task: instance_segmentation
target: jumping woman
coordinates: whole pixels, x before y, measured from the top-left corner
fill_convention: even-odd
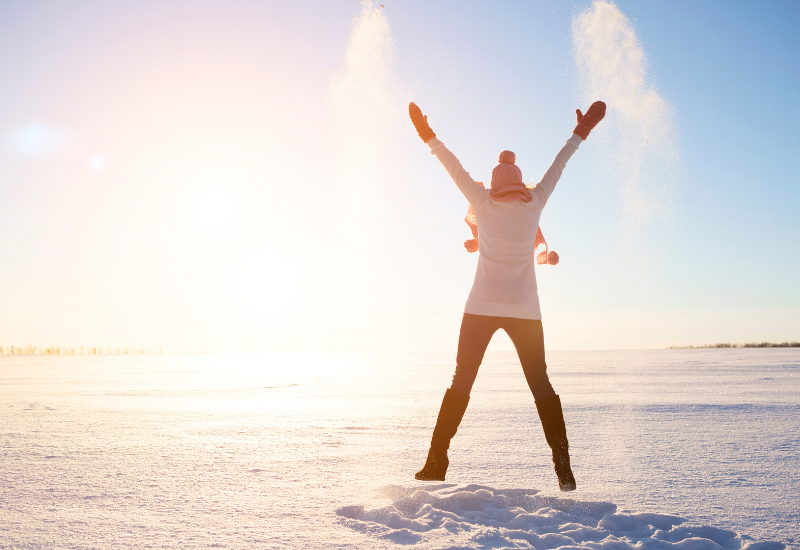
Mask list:
[[[478,227],[479,257],[475,279],[465,307],[459,338],[455,372],[451,386],[445,393],[433,434],[425,467],[415,474],[416,479],[444,481],[449,462],[447,451],[466,410],[471,390],[489,342],[498,329],[504,329],[515,346],[528,384],[534,398],[547,442],[550,446],[560,489],[565,492],[575,490],[576,484],[570,465],[567,436],[560,399],[551,386],[546,370],[544,340],[534,267],[534,251],[541,212],[554,189],[569,159],[605,115],[606,105],[599,101],[592,104],[585,115],[576,110],[578,124],[539,183],[530,190],[525,186],[513,152],[503,151],[492,173],[490,190],[474,181],[455,157],[436,136],[417,105],[409,103],[410,117],[419,135],[438,159],[473,208]]]

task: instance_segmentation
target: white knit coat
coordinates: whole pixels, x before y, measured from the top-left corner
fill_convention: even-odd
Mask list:
[[[475,278],[464,312],[477,315],[542,320],[535,271],[534,243],[542,210],[553,191],[568,161],[582,142],[580,136],[573,134],[559,152],[539,183],[531,190],[532,200],[528,202],[518,201],[509,202],[495,201],[490,198],[491,190],[483,187],[474,181],[455,156],[435,137],[428,142],[432,154],[436,156],[473,208],[478,222],[479,256]]]

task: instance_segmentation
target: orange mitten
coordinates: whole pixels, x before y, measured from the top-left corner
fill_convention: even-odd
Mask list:
[[[427,116],[423,115],[419,107],[415,103],[411,102],[409,105],[409,115],[414,126],[423,142],[426,143],[433,138],[437,136],[430,127],[427,121]]]
[[[606,104],[601,101],[595,101],[590,107],[584,116],[579,109],[576,110],[577,120],[577,125],[573,131],[573,133],[578,135],[585,141],[593,128],[604,118],[606,110]]]

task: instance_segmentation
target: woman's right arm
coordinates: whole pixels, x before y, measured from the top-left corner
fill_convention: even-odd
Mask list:
[[[540,181],[531,191],[538,201],[541,209],[543,208],[552,193],[564,170],[568,161],[577,150],[582,140],[577,134],[573,134],[556,156],[553,162]]]
[[[577,150],[580,144],[585,141],[593,128],[605,117],[606,105],[603,101],[595,101],[584,116],[580,110],[576,110],[577,125],[573,131],[573,135],[568,139],[539,183],[533,188],[532,193],[537,199],[541,208],[543,208],[554,189],[568,161]]]

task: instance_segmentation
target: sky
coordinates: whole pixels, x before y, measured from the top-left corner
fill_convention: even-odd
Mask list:
[[[609,103],[609,114],[572,159],[541,217],[542,231],[562,262],[537,269],[547,349],[629,349],[735,342],[800,340],[800,171],[798,167],[800,7],[796,2],[505,2],[383,1],[282,2],[173,0],[40,2],[8,0],[0,9],[0,345],[143,346],[213,351],[344,350],[453,351],[478,256],[464,252],[466,201],[413,130],[405,111],[409,100],[418,103],[439,136],[477,181],[488,181],[500,150],[514,150],[525,181],[537,182],[575,126],[574,111],[599,98]],[[513,349],[506,336],[497,335],[490,349]]]

